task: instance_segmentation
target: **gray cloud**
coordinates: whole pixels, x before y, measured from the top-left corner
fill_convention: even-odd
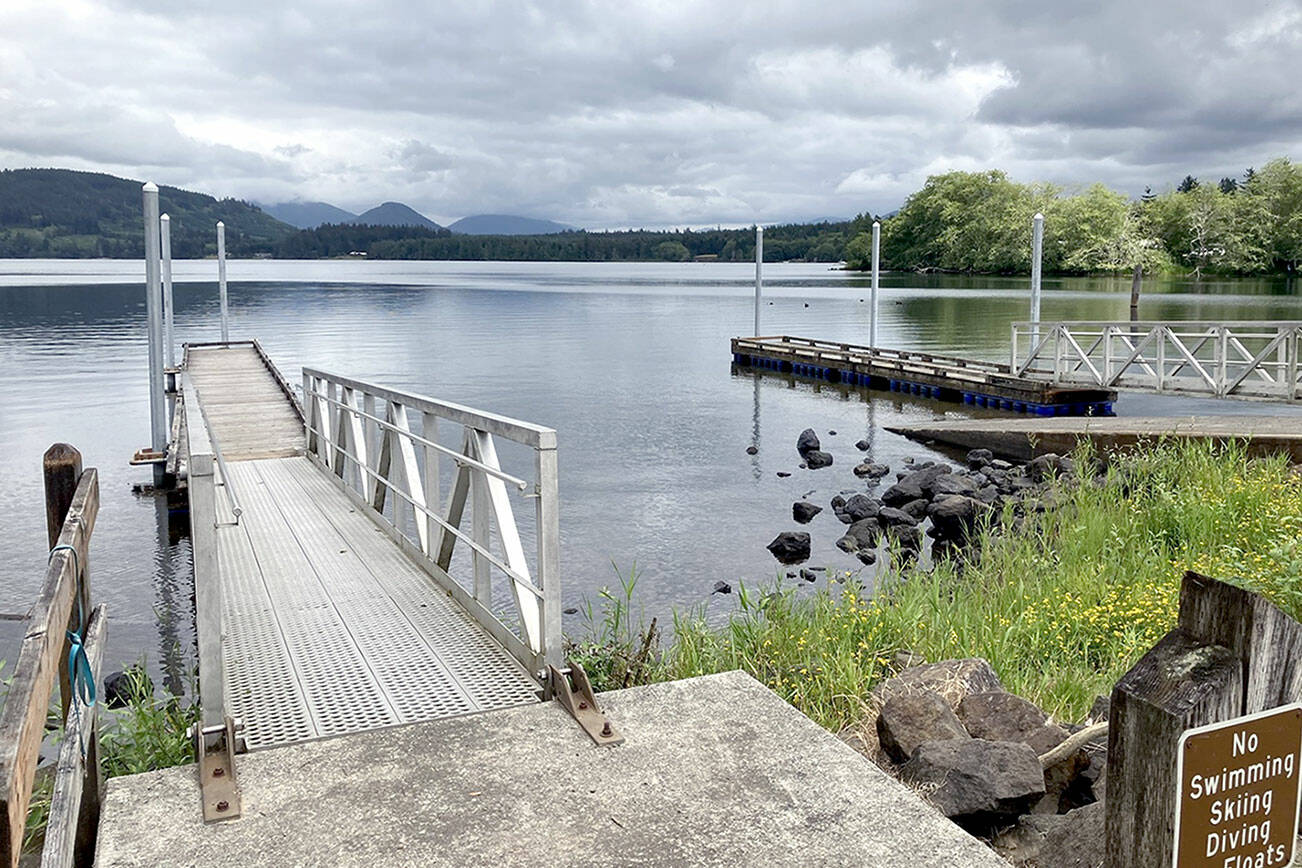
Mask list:
[[[1217,5],[1169,1],[1081,3],[1011,0],[974,3],[914,1],[751,4],[527,2],[434,5],[412,0],[323,0],[289,9],[251,0],[230,0],[218,6],[196,0],[8,0],[0,13],[0,157],[6,165],[62,164],[115,171],[246,198],[320,198],[354,210],[397,198],[442,221],[477,212],[523,212],[588,226],[737,224],[889,210],[934,171],[999,167],[1020,179],[1072,184],[1101,180],[1131,192],[1169,185],[1187,172],[1216,177],[1294,150],[1302,139],[1302,99],[1296,89],[1302,45],[1302,9],[1295,0]]]

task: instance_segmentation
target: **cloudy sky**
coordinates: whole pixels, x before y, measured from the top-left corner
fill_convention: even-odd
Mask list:
[[[591,227],[741,224],[842,216],[893,209],[932,172],[1000,167],[1018,179],[1076,184],[1100,180],[1131,193],[1169,187],[1187,172],[1217,178],[1282,154],[1302,159],[1302,8],[1298,2],[1139,0],[1080,2],[876,0],[805,2],[430,2],[426,0],[1,0],[0,5],[0,167],[57,166],[92,169],[259,201],[321,199],[358,212],[387,198],[404,201],[442,223],[472,213],[521,213]]]

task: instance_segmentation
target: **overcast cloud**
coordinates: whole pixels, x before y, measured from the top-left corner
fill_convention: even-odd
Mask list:
[[[0,7],[0,165],[81,167],[254,200],[320,199],[358,212],[386,199],[401,200],[443,223],[471,213],[521,213],[589,227],[737,224],[807,219],[893,209],[932,172],[1001,167],[1017,179],[1077,184],[1100,180],[1132,194],[1169,187],[1187,172],[1213,179],[1281,155],[1302,158],[1302,9],[1297,2],[1190,3],[1183,0],[947,2],[881,0],[735,3],[431,2],[424,0],[314,0],[283,8],[266,0],[4,0]]]

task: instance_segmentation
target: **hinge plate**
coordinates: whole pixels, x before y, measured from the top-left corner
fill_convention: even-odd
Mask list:
[[[573,717],[598,746],[613,746],[623,743],[625,739],[598,706],[588,678],[581,666],[570,660],[568,677],[554,666],[548,666],[550,692],[561,706]]]
[[[238,784],[234,757],[237,747],[235,722],[227,715],[223,725],[203,728],[196,725],[192,731],[198,764],[204,823],[210,823],[240,818],[242,814],[241,792]]]

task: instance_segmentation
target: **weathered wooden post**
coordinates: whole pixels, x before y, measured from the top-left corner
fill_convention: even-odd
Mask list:
[[[1136,264],[1133,271],[1130,301],[1130,318],[1131,322],[1137,322],[1139,318],[1138,315],[1138,309],[1142,284],[1142,280],[1143,270],[1142,265]]]
[[[870,346],[877,347],[879,301],[880,221],[874,221],[872,230],[870,313]]]
[[[220,306],[221,340],[224,344],[229,341],[228,308],[226,268],[225,233],[224,222],[218,221],[216,225],[219,290]]]
[[[754,325],[753,336],[760,336],[760,317],[762,285],[763,239],[763,227],[757,225],[756,230],[755,278],[754,319]]]
[[[1106,807],[1106,868],[1173,865],[1176,851],[1175,821],[1181,790],[1176,771],[1181,764],[1182,737],[1187,730],[1285,706],[1302,699],[1302,626],[1261,596],[1190,571],[1183,579],[1178,624],[1116,684],[1111,699]],[[1287,805],[1280,799],[1273,804],[1273,837],[1291,834],[1297,818],[1297,800]],[[1245,828],[1239,800],[1230,810],[1209,815],[1232,833]],[[1229,856],[1221,839],[1207,839],[1208,856]],[[1299,744],[1292,742],[1291,781],[1295,787]],[[1246,861],[1241,864],[1283,865],[1281,861]],[[1234,864],[1220,859],[1205,864]],[[1222,786],[1222,799],[1233,794]]]
[[[51,550],[57,543],[68,511],[79,483],[83,467],[81,454],[75,447],[65,443],[54,443],[43,455],[43,469],[48,545]],[[59,675],[61,710],[65,718],[72,696],[66,656],[61,655],[59,661]],[[79,600],[83,612],[89,612],[89,590],[85,587]],[[70,629],[77,629],[79,625],[70,622]]]

